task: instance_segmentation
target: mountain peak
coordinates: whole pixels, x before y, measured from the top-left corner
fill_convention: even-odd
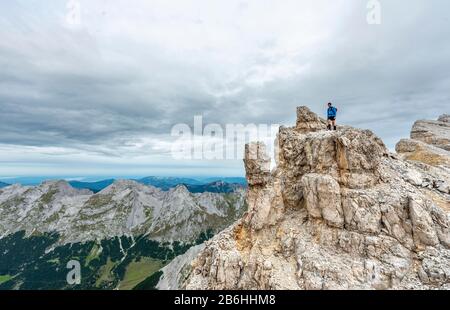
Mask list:
[[[119,179],[117,180],[116,180],[110,185],[103,189],[103,190],[99,192],[103,194],[114,192],[122,191],[126,189],[133,189],[142,187],[143,185],[137,182],[138,181],[123,179]]]
[[[55,187],[65,187],[70,186],[68,182],[64,180],[46,180],[41,183],[41,185]]]
[[[176,193],[185,195],[189,195],[190,193],[187,187],[184,184],[180,184],[169,190],[170,193]]]
[[[41,183],[38,187],[39,188],[45,193],[51,194],[52,193],[58,193],[59,197],[60,196],[68,195],[66,196],[72,196],[80,194],[88,194],[92,193],[88,190],[82,189],[76,189],[70,185],[67,181],[63,180],[49,180]]]
[[[368,289],[445,288],[448,279],[436,274],[445,274],[450,264],[450,234],[449,209],[450,193],[447,188],[450,177],[450,170],[439,170],[400,159],[394,154],[390,154],[381,139],[370,131],[347,127],[332,132],[326,131],[320,118],[305,107],[299,107],[297,126],[291,128],[281,127],[278,135],[279,155],[278,165],[271,173],[268,168],[269,160],[262,143],[254,143],[247,146],[245,164],[249,186],[247,196],[248,212],[234,225],[213,238],[192,263],[192,272],[183,287],[189,289]]]

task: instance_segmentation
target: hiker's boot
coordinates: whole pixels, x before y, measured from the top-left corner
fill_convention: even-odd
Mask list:
[[[334,130],[336,131],[337,130],[337,126],[334,126]]]
[[[331,130],[331,125],[327,125],[327,128],[330,132]]]

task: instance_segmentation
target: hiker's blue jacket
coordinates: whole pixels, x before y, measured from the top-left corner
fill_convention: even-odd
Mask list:
[[[337,108],[333,107],[329,107],[327,112],[327,116],[330,117],[336,117],[337,113]]]

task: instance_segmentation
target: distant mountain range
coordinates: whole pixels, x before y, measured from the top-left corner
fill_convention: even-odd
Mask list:
[[[211,183],[219,181],[222,181],[228,183],[234,183],[243,185],[247,185],[247,182],[245,177],[214,177],[212,178],[208,178],[202,179],[200,180],[204,182],[202,183]]]
[[[242,185],[219,182],[203,185],[198,183],[189,185],[191,189],[182,184],[174,184],[187,179],[146,178],[141,182],[130,180],[106,180],[92,183],[57,181],[46,181],[37,186],[25,186],[17,184],[0,189],[0,289],[130,289],[152,275],[178,255],[183,253],[192,246],[203,242],[231,224],[246,211],[245,190]],[[75,258],[81,263],[83,278],[82,283],[75,288],[66,282],[66,263]],[[160,188],[142,183],[158,183]],[[163,186],[174,186],[165,191],[161,190]]]
[[[205,183],[196,179],[188,178],[166,177],[160,177],[151,176],[143,178],[134,180],[142,184],[146,185],[150,185],[161,189],[165,191],[166,191],[177,186],[181,184],[186,185],[201,185]]]
[[[142,184],[156,187],[164,191],[167,191],[179,185],[184,185],[192,193],[210,192],[217,193],[227,193],[232,191],[238,187],[247,187],[246,179],[241,177],[212,177],[199,179],[195,178],[171,177],[164,177],[150,176],[132,180]],[[87,189],[95,193],[97,193],[114,183],[117,179],[112,178],[96,181],[69,180],[68,183],[73,187],[77,189]],[[1,182],[0,180],[0,188],[8,186],[11,184],[34,185],[38,185],[47,180],[52,178],[16,178],[14,179],[9,179],[9,183]]]
[[[184,185],[191,193],[201,193],[205,192],[218,193],[229,193],[234,191],[238,188],[242,188],[246,186],[245,178],[225,178],[225,180],[209,179],[205,179],[204,181],[188,178],[162,177],[146,177],[144,178],[132,180],[139,183],[155,187],[165,191],[172,189],[180,185]],[[97,193],[114,183],[117,180],[111,179],[110,179],[93,182],[69,181],[68,183],[73,187],[77,189],[88,189],[95,193]]]
[[[103,180],[95,182],[70,181],[68,182],[73,188],[80,189],[86,189],[90,190],[95,193],[97,193],[114,183],[115,179],[106,179],[108,180]]]
[[[24,230],[29,235],[35,232],[58,232],[62,243],[79,242],[103,239],[122,235],[135,236],[143,234],[155,240],[191,242],[202,232],[211,229],[227,227],[219,224],[224,218],[227,223],[235,217],[227,213],[234,208],[243,209],[245,189],[238,185],[234,187],[226,183],[218,183],[210,186],[215,192],[208,192],[206,187],[196,193],[190,192],[185,185],[179,185],[166,191],[131,180],[118,180],[94,195],[91,190],[75,188],[65,181],[47,181],[35,187],[14,185],[0,189],[0,236]],[[217,192],[220,187],[226,188],[231,195]],[[211,226],[213,222],[218,225]]]
[[[237,183],[229,183],[222,181],[217,181],[206,184],[197,185],[189,184],[184,184],[188,190],[192,193],[202,193],[206,192],[215,193],[230,193],[235,191],[239,188],[244,188],[245,186],[241,184]]]

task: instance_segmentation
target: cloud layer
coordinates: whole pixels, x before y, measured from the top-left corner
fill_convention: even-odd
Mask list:
[[[64,1],[5,1],[1,3],[0,32],[0,162],[0,175],[9,176],[18,174],[105,175],[168,174],[172,175],[243,174],[240,161],[204,162],[174,161],[169,154],[171,127],[178,123],[192,124],[194,115],[203,115],[205,123],[293,124],[296,105],[309,105],[315,112],[324,113],[325,102],[332,101],[340,108],[340,122],[374,130],[392,148],[396,141],[407,135],[414,120],[421,118],[435,118],[448,110],[450,93],[450,37],[449,2],[444,0],[422,1],[381,1],[382,25],[367,25],[367,2],[358,0],[318,1],[228,1],[174,0],[130,1],[80,0],[80,25],[68,24],[69,11]]]

